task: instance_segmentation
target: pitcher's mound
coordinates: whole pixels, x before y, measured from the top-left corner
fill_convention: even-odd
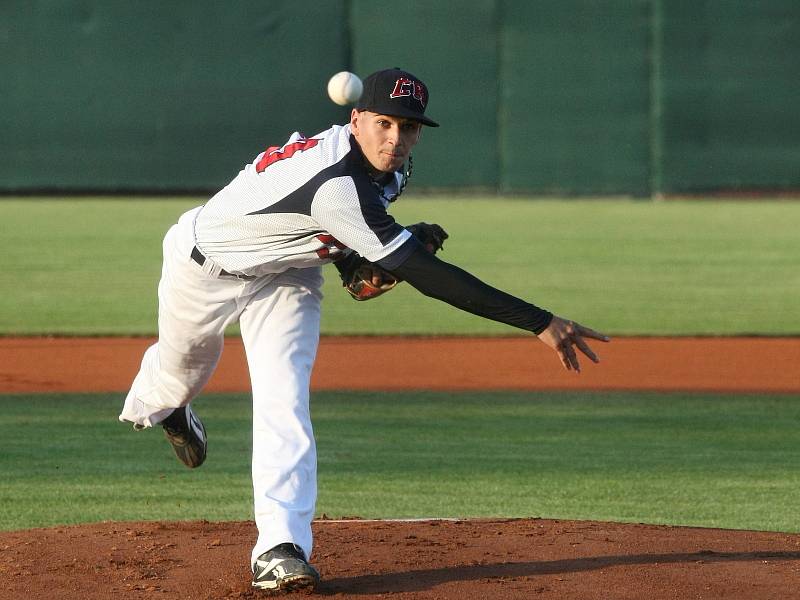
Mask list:
[[[753,600],[795,597],[800,579],[800,535],[794,534],[531,519],[508,520],[422,521],[413,522],[316,520],[314,562],[324,579],[314,595],[369,600],[374,598],[458,600],[551,599],[638,599],[743,598]],[[107,523],[0,533],[0,598],[12,600],[95,599],[143,599],[210,600],[264,597],[250,587],[249,556],[256,532],[253,523],[232,522]]]

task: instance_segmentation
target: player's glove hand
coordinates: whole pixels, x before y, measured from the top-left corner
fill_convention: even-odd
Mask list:
[[[375,298],[389,291],[395,287],[399,281],[392,275],[375,264],[365,261],[355,272],[349,284],[344,285],[348,292],[356,301],[363,301]]]
[[[345,289],[354,300],[363,301],[377,297],[397,286],[398,280],[388,272],[354,252],[334,264],[339,271]]]

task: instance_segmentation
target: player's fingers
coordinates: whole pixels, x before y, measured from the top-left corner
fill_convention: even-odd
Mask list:
[[[377,287],[379,287],[389,282],[390,278],[388,274],[380,269],[375,268],[372,270],[371,279],[372,283]]]
[[[580,372],[580,366],[578,361],[577,356],[570,341],[566,341],[562,347],[564,356],[567,362],[567,370],[573,369],[577,372]]]
[[[606,335],[589,328],[575,323],[576,331],[579,335],[606,342],[610,341],[610,338]]]
[[[555,348],[555,349],[560,361],[565,369],[568,371],[571,370],[571,365],[569,360],[567,357],[563,347],[559,346]]]
[[[575,344],[581,352],[594,362],[597,363],[599,362],[599,358],[597,356],[588,345],[582,337],[577,336],[573,339]]]

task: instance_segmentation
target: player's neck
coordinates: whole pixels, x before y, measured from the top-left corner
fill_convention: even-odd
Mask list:
[[[365,159],[364,162],[366,170],[372,181],[382,186],[384,186],[392,180],[394,173],[381,171],[375,168],[369,161]]]

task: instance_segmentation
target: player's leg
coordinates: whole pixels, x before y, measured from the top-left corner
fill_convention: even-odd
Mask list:
[[[159,333],[158,341],[147,349],[124,405],[120,420],[129,421],[140,427],[148,427],[160,422],[177,408],[185,406],[199,393],[214,371],[222,351],[225,327],[238,316],[237,298],[245,284],[236,280],[225,280],[207,275],[189,256],[194,243],[190,220],[185,215],[168,232],[164,240],[164,260],[158,289],[159,307],[158,327]]]
[[[240,323],[251,376],[253,393],[253,475],[255,518],[259,533],[258,540],[252,554],[252,562],[277,545],[288,542],[297,545],[308,560],[312,549],[311,523],[315,507],[317,487],[316,476],[316,452],[309,410],[309,389],[311,372],[318,345],[322,278],[319,269],[291,270],[279,276],[254,296],[241,315]]]

